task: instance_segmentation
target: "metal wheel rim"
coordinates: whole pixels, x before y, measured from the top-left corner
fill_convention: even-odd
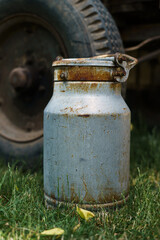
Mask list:
[[[65,46],[60,36],[51,25],[36,15],[24,14],[17,14],[1,21],[0,26],[0,34],[2,37],[0,41],[0,46],[3,46],[0,50],[0,121],[0,136],[8,140],[19,143],[32,142],[42,137],[43,135],[43,110],[52,95],[52,90],[53,86],[52,79],[52,62],[57,55],[62,55],[66,58],[68,55]],[[32,39],[35,44],[35,48],[31,54],[37,57],[34,60],[41,69],[40,58],[37,53],[39,49],[42,57],[46,62],[44,60],[45,69],[47,69],[43,81],[47,86],[47,90],[43,94],[46,96],[41,96],[42,92],[37,96],[37,92],[44,89],[39,90],[40,80],[35,77],[38,88],[32,89],[32,98],[36,99],[34,103],[35,113],[29,110],[33,107],[32,101],[26,102],[27,100],[24,101],[24,96],[27,96],[27,92],[17,96],[17,93],[9,83],[9,74],[13,68],[26,64],[26,59],[23,60],[27,54],[26,49],[31,50],[31,46],[24,45]],[[21,35],[21,28],[29,26],[29,29],[23,29],[22,35],[24,35],[24,43],[21,44],[21,38],[17,38]],[[35,34],[39,36],[43,33],[36,46],[36,40],[33,39]],[[13,37],[17,33],[15,44],[15,48],[10,46],[14,44]],[[24,46],[24,52],[16,55],[16,51],[23,49]],[[47,45],[46,47],[49,51],[42,49],[43,43]],[[12,53],[9,55],[6,49]],[[17,55],[17,59],[13,57]],[[46,81],[50,82],[47,85]],[[37,98],[34,95],[34,90]],[[30,29],[31,25],[33,29]],[[35,27],[35,33],[33,31]],[[54,46],[56,48],[52,50]],[[37,105],[41,103],[41,106]],[[15,27],[15,32],[13,31]],[[10,30],[10,32],[6,31]]]

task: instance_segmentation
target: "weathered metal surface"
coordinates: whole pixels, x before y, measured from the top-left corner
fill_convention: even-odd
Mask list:
[[[113,70],[109,68],[108,69],[105,67],[98,67],[100,68],[95,67],[77,66],[73,67],[69,67],[67,68],[63,67],[59,69],[55,70],[54,75],[54,80],[57,81],[76,81],[92,81],[114,81]]]
[[[59,202],[62,203],[70,203],[74,204],[79,203],[86,208],[95,208],[111,206],[115,204],[121,204],[123,201],[123,196],[127,198],[129,189],[129,160],[130,138],[130,111],[123,99],[121,95],[121,84],[116,82],[102,81],[99,79],[95,80],[82,78],[74,81],[59,80],[59,78],[60,74],[63,67],[63,72],[69,71],[73,66],[63,66],[55,67],[55,71],[59,71],[56,76],[53,96],[44,111],[44,182],[45,198],[48,205],[54,205]],[[113,68],[118,65],[113,61]],[[94,69],[96,66],[88,66]]]

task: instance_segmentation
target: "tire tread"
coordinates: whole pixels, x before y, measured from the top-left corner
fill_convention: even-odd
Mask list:
[[[92,44],[92,47],[96,55],[97,54],[102,54],[120,52],[124,52],[123,46],[119,32],[115,23],[112,17],[100,0],[71,0],[73,5],[76,9],[80,11],[81,16],[84,20],[86,24],[87,28],[90,33],[91,40]]]

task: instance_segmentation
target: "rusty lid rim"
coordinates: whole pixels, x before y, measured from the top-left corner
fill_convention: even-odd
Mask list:
[[[117,81],[120,82],[125,82],[127,79],[128,78],[130,69],[132,69],[137,63],[137,59],[134,58],[128,55],[119,53],[115,53],[115,54],[102,55],[89,58],[79,58],[63,59],[62,57],[58,57],[53,63],[52,66],[57,70],[62,67],[66,67],[66,71],[68,69],[70,69],[70,67],[92,67],[118,67],[117,71],[116,71],[112,77]],[[64,72],[63,75],[65,76],[61,76],[62,80],[67,80],[67,73]],[[82,79],[84,78],[82,75]],[[122,72],[121,70],[122,68]]]
[[[80,59],[72,58],[70,59],[64,59],[61,61],[57,61],[53,62],[52,66],[55,67],[73,66],[95,66],[93,67],[100,66],[104,67],[109,66],[113,67],[115,66],[114,59],[110,60],[109,59],[105,60],[106,59],[102,59],[96,60],[98,59],[87,58],[83,60],[82,58]]]
[[[52,64],[53,67],[56,67],[61,66],[59,67],[66,66],[104,66],[115,66],[120,65],[121,67],[123,62],[124,62],[130,66],[132,65],[132,68],[136,63],[137,65],[137,59],[125,54],[120,53],[116,53],[114,54],[101,55],[97,56],[88,58],[67,58],[57,57],[55,61]]]
[[[65,59],[61,57],[57,57],[55,61],[54,61],[52,65],[54,67],[56,67],[61,66],[59,67],[66,66],[115,66],[114,61],[115,63],[115,54],[106,54],[108,55],[103,55],[87,58],[71,58]]]

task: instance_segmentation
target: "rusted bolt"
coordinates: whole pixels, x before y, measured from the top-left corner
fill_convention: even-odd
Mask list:
[[[114,72],[113,72],[112,76],[114,77],[118,76],[122,77],[126,75],[126,74],[125,70],[121,68],[116,68],[118,69]]]
[[[67,80],[68,74],[66,72],[62,72],[60,76],[62,80]]]
[[[118,56],[118,60],[121,64],[122,62],[127,60],[125,56],[121,55]]]
[[[62,60],[64,58],[61,56],[57,56],[55,60],[58,61]]]
[[[121,77],[126,75],[126,73],[123,69],[122,71],[118,72],[118,75]]]
[[[18,89],[23,88],[27,86],[27,83],[29,79],[28,80],[29,71],[28,69],[19,67],[20,68],[16,68],[12,70],[9,76],[10,82],[12,86],[16,89]]]

